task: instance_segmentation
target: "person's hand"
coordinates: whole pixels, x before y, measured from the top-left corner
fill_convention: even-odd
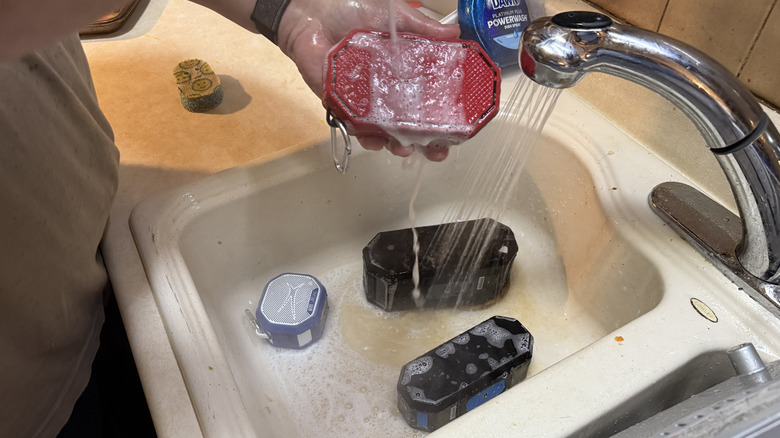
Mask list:
[[[281,19],[278,34],[278,45],[284,53],[294,61],[307,84],[317,96],[322,96],[323,64],[329,50],[351,31],[359,28],[390,32],[390,4],[394,9],[396,31],[445,38],[456,38],[459,34],[458,25],[444,25],[426,16],[402,0],[291,0]],[[396,139],[379,137],[358,137],[362,147],[371,150],[386,148],[395,155],[408,156],[415,150],[413,145],[401,145]],[[447,157],[448,147],[429,146],[421,148],[426,157],[433,161],[440,161]]]

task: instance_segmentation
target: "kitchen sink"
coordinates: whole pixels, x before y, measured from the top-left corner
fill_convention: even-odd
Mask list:
[[[396,406],[396,384],[403,364],[495,314],[518,319],[534,336],[533,358],[525,381],[434,433],[443,436],[563,436],[613,432],[616,417],[638,421],[670,403],[636,412],[643,397],[660,398],[650,388],[670,388],[722,357],[727,348],[751,341],[766,362],[780,357],[780,323],[679,238],[647,206],[647,196],[656,184],[671,180],[691,183],[574,95],[564,91],[529,158],[510,201],[499,220],[513,230],[519,247],[505,296],[487,307],[385,312],[366,301],[363,291],[362,248],[379,232],[409,227],[409,204],[417,175],[387,152],[354,151],[346,176],[333,170],[328,139],[292,154],[231,169],[141,202],[132,213],[131,228],[201,428],[206,436],[422,436],[404,422]],[[279,349],[258,336],[246,311],[254,312],[266,282],[287,271],[315,276],[328,290],[329,311],[322,339],[302,350]],[[474,138],[452,149],[444,163],[426,163],[416,207],[417,226],[440,224],[449,206],[459,201],[460,181],[493,129],[509,129],[493,122]],[[700,391],[731,375],[721,370],[695,382]]]

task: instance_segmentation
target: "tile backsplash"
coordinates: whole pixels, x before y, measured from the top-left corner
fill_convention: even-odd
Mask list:
[[[630,0],[589,0],[593,5],[630,24],[667,35],[687,43],[710,55],[730,70],[760,98],[776,108],[780,106],[780,59],[772,47],[780,46],[780,0],[746,0],[742,1],[724,0],[645,0],[641,2]]]

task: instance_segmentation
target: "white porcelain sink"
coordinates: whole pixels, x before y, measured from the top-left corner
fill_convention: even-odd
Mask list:
[[[516,235],[520,249],[512,270],[509,291],[501,301],[485,309],[384,313],[366,302],[362,290],[362,249],[377,232],[409,227],[408,205],[416,176],[387,153],[355,152],[348,175],[340,175],[333,169],[328,141],[280,159],[232,169],[142,202],[132,214],[131,227],[204,435],[215,436],[420,436],[424,433],[408,427],[396,409],[396,385],[401,365],[494,314],[518,318],[536,338],[528,379],[433,434],[439,436],[551,436],[609,434],[620,421],[637,417],[637,406],[662,408],[674,401],[657,392],[695,375],[699,391],[723,375],[721,352],[734,345],[752,341],[767,361],[780,357],[780,324],[676,236],[648,208],[646,198],[653,186],[667,180],[687,181],[578,99],[564,92],[530,158],[511,206],[501,219]],[[255,336],[244,309],[254,310],[266,281],[286,271],[315,275],[328,289],[330,311],[322,340],[302,351],[282,350]],[[439,224],[448,205],[458,200],[459,180],[487,134],[481,134],[456,149],[444,163],[427,165],[417,206],[417,225]],[[693,297],[705,303],[718,319],[714,323],[697,312],[690,302]]]

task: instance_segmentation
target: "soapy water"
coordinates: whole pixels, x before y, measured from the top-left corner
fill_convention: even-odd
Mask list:
[[[360,65],[346,75],[354,83],[354,89],[344,84],[345,95],[363,96],[358,90],[367,75],[368,81],[369,98],[363,97],[355,106],[362,109],[362,118],[373,123],[404,145],[456,144],[465,141],[472,129],[460,94],[452,91],[462,89],[464,77],[463,65],[467,53],[460,45],[432,43],[395,37],[388,39],[372,34],[360,34],[351,41],[354,47],[363,51],[368,58],[366,65]],[[424,130],[417,129],[421,125],[428,125],[436,129]]]
[[[319,280],[327,287],[330,310],[322,338],[304,350],[288,350],[277,348],[257,336],[251,320],[242,315],[245,326],[239,326],[224,335],[251,343],[251,349],[228,357],[250,412],[269,411],[270,416],[256,419],[256,431],[266,431],[269,423],[290,425],[292,432],[287,436],[360,437],[388,436],[397,437],[421,437],[427,434],[408,426],[398,411],[396,387],[403,365],[442,344],[444,348],[433,353],[442,354],[454,350],[445,344],[466,345],[471,339],[470,329],[496,314],[517,317],[531,330],[537,343],[555,347],[537,350],[529,370],[531,376],[607,334],[611,331],[581,309],[577,300],[570,300],[562,266],[550,262],[556,251],[556,243],[537,218],[520,215],[514,209],[507,214],[527,235],[528,244],[535,249],[534,253],[520,253],[512,271],[513,278],[512,289],[501,301],[488,308],[465,311],[446,309],[429,309],[425,311],[386,312],[367,302],[363,294],[362,263],[356,259],[350,263],[321,270],[301,268],[316,273]],[[267,275],[259,275],[243,283],[235,294],[228,294],[218,302],[230,314],[257,306],[258,291],[264,287]],[[435,219],[444,212],[438,210],[430,217]],[[355,240],[356,248],[363,241]],[[323,259],[319,253],[312,258]],[[269,274],[279,269],[269,268]]]

